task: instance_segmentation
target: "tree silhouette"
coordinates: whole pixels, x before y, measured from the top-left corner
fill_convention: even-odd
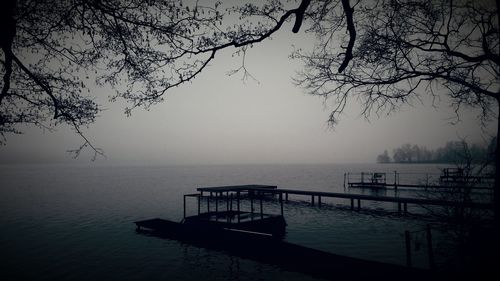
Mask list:
[[[316,2],[306,14],[311,21],[311,30],[316,34],[317,44],[312,52],[297,50],[292,56],[305,62],[305,68],[295,79],[296,84],[302,86],[309,94],[323,96],[335,102],[329,120],[333,125],[337,122],[347,103],[354,99],[362,103],[361,114],[367,118],[374,114],[378,115],[395,111],[402,105],[420,101],[425,94],[435,99],[446,93],[459,119],[461,107],[468,106],[480,109],[482,123],[498,117],[500,94],[499,20],[498,1],[470,1],[466,0],[424,1],[375,0],[357,2],[351,9],[352,17],[344,18],[344,14],[336,12],[339,4],[335,1]],[[495,202],[496,226],[500,227],[500,171],[496,164]],[[337,32],[345,28],[349,31],[344,34]],[[496,160],[500,152],[496,149]],[[347,66],[345,57],[350,59]],[[497,136],[497,148],[500,140]]]
[[[50,129],[61,124],[68,124],[84,139],[83,145],[74,151],[77,155],[84,147],[90,147],[98,155],[103,153],[82,134],[81,127],[93,123],[101,108],[85,93],[89,79],[95,78],[98,84],[109,84],[117,90],[110,100],[123,99],[131,104],[124,110],[129,115],[137,106],[146,108],[163,100],[166,92],[195,78],[212,61],[219,50],[231,47],[241,48],[239,52],[245,52],[248,46],[263,40],[281,28],[286,21],[296,16],[292,32],[298,32],[302,24],[304,13],[310,1],[304,0],[298,5],[291,3],[294,7],[286,8],[278,1],[270,1],[261,5],[247,4],[231,7],[222,7],[220,2],[210,2],[207,7],[194,1],[190,3],[174,0],[127,0],[75,0],[69,1],[47,0],[36,1],[24,0],[7,0],[0,3],[0,38],[3,55],[1,69],[2,79],[0,98],[0,143],[5,144],[7,133],[20,133],[18,125],[31,124]]]
[[[311,94],[327,97],[336,102],[329,119],[333,125],[352,98],[362,101],[362,114],[366,116],[394,111],[401,105],[411,103],[426,95],[437,97],[442,93],[448,94],[457,113],[463,105],[481,109],[483,122],[493,117],[499,101],[499,30],[498,1],[445,0],[441,1],[414,0],[410,1],[390,0],[357,1],[339,0],[256,1],[230,7],[219,1],[206,5],[170,0],[74,0],[68,1],[46,0],[7,0],[0,3],[0,42],[3,54],[1,72],[3,78],[0,96],[0,135],[4,144],[6,134],[19,132],[19,125],[28,123],[50,128],[62,123],[69,124],[85,141],[76,153],[89,146],[98,154],[103,153],[89,142],[80,129],[94,121],[100,109],[91,97],[82,93],[88,80],[95,77],[98,83],[111,85],[117,90],[110,100],[123,99],[130,103],[127,114],[137,107],[147,107],[162,101],[167,91],[195,78],[222,49],[234,47],[244,54],[248,47],[270,37],[288,21],[293,21],[292,32],[298,32],[305,23],[305,30],[316,34],[317,44],[312,52],[297,50],[291,57],[305,61],[305,68],[294,80]],[[496,172],[495,213],[500,214],[499,189],[500,175]]]

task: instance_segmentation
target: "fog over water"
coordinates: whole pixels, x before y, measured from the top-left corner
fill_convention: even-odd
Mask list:
[[[483,128],[477,118],[479,111],[465,109],[461,111],[461,122],[455,125],[456,116],[445,96],[432,107],[432,101],[425,97],[420,101],[413,101],[413,106],[403,106],[401,110],[390,115],[372,116],[369,122],[361,116],[358,100],[351,99],[338,126],[333,129],[329,128],[326,121],[332,108],[330,101],[308,95],[301,89],[293,85],[292,78],[302,65],[299,61],[292,61],[288,57],[294,47],[311,48],[310,40],[304,32],[294,34],[290,32],[291,26],[286,26],[275,37],[248,50],[245,65],[257,81],[250,78],[242,82],[242,72],[229,77],[226,73],[241,66],[241,57],[232,56],[233,48],[219,53],[209,67],[193,82],[174,89],[167,94],[165,102],[152,107],[149,111],[138,109],[128,119],[123,112],[126,104],[121,101],[114,103],[107,102],[114,90],[103,87],[91,87],[91,93],[104,109],[95,123],[84,132],[97,147],[104,149],[107,159],[98,159],[98,163],[120,163],[173,165],[184,164],[307,163],[359,163],[374,162],[377,155],[385,149],[390,151],[406,142],[433,149],[442,146],[449,140],[464,138],[473,143],[485,143],[488,138],[496,133],[494,122]],[[7,145],[0,148],[0,163],[16,163],[75,162],[65,150],[78,147],[82,140],[67,128],[58,128],[56,132],[43,131],[36,128],[20,128],[25,134],[8,136]],[[77,161],[89,162],[91,152],[82,155]]]

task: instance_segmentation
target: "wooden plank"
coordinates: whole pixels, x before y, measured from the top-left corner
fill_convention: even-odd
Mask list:
[[[490,203],[471,202],[464,204],[463,202],[459,202],[443,200],[430,199],[418,198],[400,197],[378,196],[358,194],[336,193],[330,192],[310,191],[302,190],[282,189],[279,189],[272,192],[275,193],[285,193],[297,195],[314,196],[330,197],[334,198],[355,199],[372,201],[391,202],[398,202],[410,204],[430,205],[449,206],[462,206],[474,208],[485,209],[492,209],[494,204]]]
[[[207,187],[203,187],[197,188],[197,191],[203,192],[204,191],[214,192],[216,191],[220,192],[229,191],[238,191],[247,190],[245,191],[251,190],[256,188],[260,189],[269,190],[277,189],[277,186],[265,185],[251,184],[253,185],[245,185],[225,186]]]

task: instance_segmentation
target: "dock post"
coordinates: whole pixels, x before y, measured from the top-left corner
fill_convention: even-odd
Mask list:
[[[288,193],[285,193],[285,201],[288,202]]]
[[[207,196],[207,213],[211,212],[210,211],[210,196]]]
[[[186,195],[184,195],[183,198],[183,217],[185,220],[186,214]]]
[[[344,192],[346,189],[346,173],[344,173],[343,178],[343,182]]]
[[[354,199],[352,198],[350,199],[351,203],[351,210],[355,209],[354,208]]]
[[[435,269],[433,252],[432,241],[431,231],[430,224],[427,224],[426,230],[426,234],[428,250],[428,255],[429,267],[432,271],[433,270]]]
[[[232,220],[233,203],[233,193],[232,194],[231,192],[229,201],[230,203],[229,205],[230,211],[229,215],[228,213],[229,222],[233,221]]]
[[[313,207],[315,204],[315,199],[314,195],[311,195],[311,203]]]
[[[401,202],[398,202],[398,214],[401,214],[402,209],[401,206]]]
[[[215,209],[217,213],[218,211],[218,201],[219,201],[217,196],[216,194],[215,203]]]
[[[201,203],[200,194],[197,198],[198,210],[197,208],[198,215],[200,215],[201,209]]]
[[[394,171],[394,187],[397,192],[397,171]]]
[[[407,266],[411,268],[412,267],[411,252],[411,248],[410,233],[407,229],[405,232],[405,236],[406,252]]]
[[[260,196],[260,214],[262,220],[263,218],[263,205],[262,196]]]
[[[240,191],[238,191],[237,194],[237,210],[238,214],[237,215],[238,223],[240,223]]]
[[[230,221],[230,214],[229,210],[230,212],[229,205],[229,192],[226,192],[226,212],[227,210],[226,214],[227,218],[226,216],[226,222],[229,223]]]
[[[361,208],[361,200],[359,199],[357,199],[357,206],[358,212]]]
[[[281,192],[279,195],[280,206],[281,212],[281,216],[285,215],[284,214],[283,207],[283,197]]]
[[[321,207],[321,196],[318,196],[318,207]]]

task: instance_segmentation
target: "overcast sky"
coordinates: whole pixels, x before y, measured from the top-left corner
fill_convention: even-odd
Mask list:
[[[247,53],[246,67],[257,80],[241,81],[241,73],[228,77],[226,72],[239,67],[241,59],[231,57],[234,48],[217,53],[216,58],[211,64],[194,82],[172,90],[163,103],[152,107],[150,111],[137,110],[129,119],[123,113],[124,103],[107,103],[107,96],[113,92],[108,88],[94,88],[93,94],[106,110],[102,112],[96,122],[85,132],[95,145],[104,149],[107,159],[98,159],[97,163],[161,164],[166,165],[189,164],[302,163],[351,163],[374,162],[378,154],[406,143],[418,144],[432,149],[444,145],[446,141],[465,137],[469,142],[481,143],[496,132],[494,123],[483,129],[476,117],[478,113],[470,110],[462,112],[462,122],[452,126],[455,116],[445,99],[436,108],[430,107],[430,101],[405,107],[389,116],[373,117],[370,122],[359,116],[359,105],[352,99],[339,125],[333,130],[329,128],[326,122],[332,107],[321,98],[310,96],[292,84],[291,78],[301,67],[300,61],[291,61],[288,57],[292,50],[292,44],[308,48],[310,42],[304,33],[292,34],[290,23],[272,39],[257,45]],[[67,128],[60,128],[55,132],[44,132],[36,128],[22,128],[26,134],[16,136],[10,135],[6,146],[0,147],[0,163],[14,163],[89,162],[91,153],[84,154],[76,161],[65,151],[80,146],[81,140]]]

